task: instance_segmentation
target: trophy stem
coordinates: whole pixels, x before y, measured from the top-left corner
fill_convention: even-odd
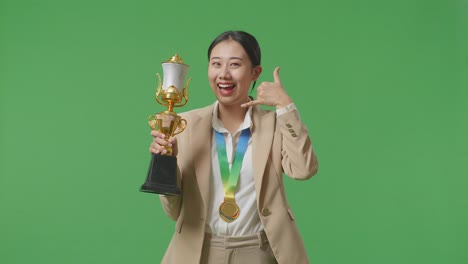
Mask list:
[[[171,112],[173,112],[174,104],[175,103],[171,100],[168,100],[168,110],[166,111]]]

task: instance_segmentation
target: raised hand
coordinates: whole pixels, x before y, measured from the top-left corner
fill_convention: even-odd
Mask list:
[[[292,101],[286,92],[281,82],[279,74],[280,68],[276,67],[273,73],[274,82],[262,82],[257,89],[257,99],[241,105],[241,107],[248,107],[254,105],[261,104],[270,106],[274,106],[278,109],[289,105]]]

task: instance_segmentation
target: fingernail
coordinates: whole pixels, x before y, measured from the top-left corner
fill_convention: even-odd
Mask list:
[[[169,145],[167,146],[172,147],[172,144],[170,143],[167,144]]]

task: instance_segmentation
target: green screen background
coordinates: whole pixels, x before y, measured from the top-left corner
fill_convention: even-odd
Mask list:
[[[273,81],[273,68],[281,65],[281,79],[309,129],[320,163],[319,174],[307,182],[286,181],[288,196],[312,262],[323,264],[350,263],[408,264],[421,263],[468,263],[468,150],[468,1],[395,0],[391,1],[360,0],[312,1],[116,1],[0,0],[0,263],[159,263],[173,233],[175,223],[165,216],[156,196],[138,191],[145,179],[150,157],[148,147],[151,140],[147,117],[165,109],[153,100],[157,83],[156,72],[162,73],[161,63],[177,53],[191,66],[187,77],[192,77],[189,103],[178,112],[209,105],[214,100],[207,79],[207,48],[212,40],[225,29],[244,29],[256,36],[262,47],[264,71],[259,81]]]

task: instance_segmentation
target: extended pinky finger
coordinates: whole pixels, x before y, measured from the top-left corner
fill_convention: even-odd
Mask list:
[[[263,99],[258,99],[256,100],[250,101],[241,105],[241,107],[249,107],[254,105],[263,104],[265,100]]]

